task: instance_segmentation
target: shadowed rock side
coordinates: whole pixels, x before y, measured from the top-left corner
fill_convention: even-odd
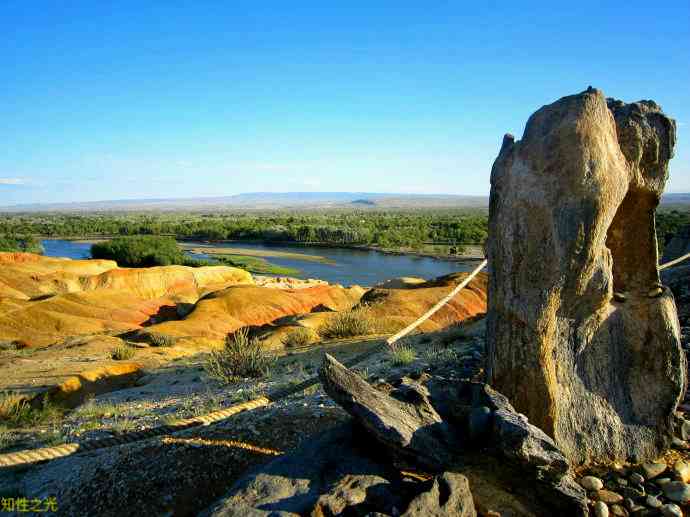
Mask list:
[[[522,140],[517,142],[507,134],[492,170],[488,249],[489,269],[489,306],[487,328],[489,382],[509,397],[515,408],[550,435],[571,461],[651,459],[670,444],[673,412],[685,389],[685,359],[680,347],[678,319],[672,294],[658,282],[654,212],[664,187],[675,142],[675,125],[652,100],[631,104],[605,99],[601,91],[590,89],[543,107],[529,118]]]

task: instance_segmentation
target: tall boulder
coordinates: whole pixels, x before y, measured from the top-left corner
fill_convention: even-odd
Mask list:
[[[515,408],[550,435],[570,460],[577,463],[600,460],[653,458],[671,442],[672,414],[686,388],[686,365],[679,341],[679,326],[673,295],[659,283],[654,213],[664,187],[675,142],[675,124],[652,100],[629,104],[605,98],[602,92],[591,88],[579,94],[565,97],[536,111],[528,121],[521,141],[507,134],[492,170],[488,246],[489,273],[487,334],[488,352],[487,379],[511,400]]]

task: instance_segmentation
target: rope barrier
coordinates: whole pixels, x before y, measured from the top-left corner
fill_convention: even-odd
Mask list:
[[[670,268],[690,258],[690,253],[689,253],[682,256],[658,266],[658,270],[661,271],[665,269]]]
[[[488,264],[488,260],[486,259],[478,266],[457,286],[447,295],[414,322],[403,329],[386,340],[387,345],[391,346],[396,342],[407,335],[415,329],[422,323],[428,319],[460,292],[463,288],[467,286],[472,279]]]

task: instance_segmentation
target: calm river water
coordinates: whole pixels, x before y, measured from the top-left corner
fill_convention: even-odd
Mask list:
[[[316,278],[345,285],[354,285],[371,286],[388,279],[405,276],[414,276],[428,279],[459,271],[469,271],[476,265],[472,263],[456,262],[404,255],[392,255],[371,251],[336,248],[260,244],[256,243],[235,242],[231,243],[213,243],[214,247],[253,249],[265,251],[283,251],[324,257],[335,263],[331,264],[276,257],[267,257],[268,262],[297,269],[301,278]],[[90,244],[65,240],[44,240],[43,244],[46,256],[67,257],[77,259],[90,258]],[[205,243],[184,243],[202,246]]]

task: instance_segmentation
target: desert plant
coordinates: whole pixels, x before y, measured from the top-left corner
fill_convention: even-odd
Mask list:
[[[8,447],[14,442],[15,438],[14,433],[7,427],[3,425],[0,425],[0,452]]]
[[[426,347],[422,353],[423,358],[430,363],[439,364],[444,364],[458,360],[458,355],[456,351],[451,348],[437,345],[433,345]]]
[[[225,383],[234,382],[241,378],[260,378],[267,375],[274,364],[276,359],[274,355],[266,352],[257,338],[250,338],[248,328],[242,328],[226,338],[223,349],[211,352],[204,366],[207,373],[212,377]]]
[[[318,330],[319,335],[325,338],[343,338],[367,335],[375,332],[375,325],[369,308],[365,306],[353,309],[350,311],[338,313],[324,323]]]
[[[175,345],[176,341],[174,337],[168,335],[157,333],[146,333],[146,336],[150,344],[155,347],[171,347]]]
[[[412,363],[416,360],[417,356],[415,349],[408,345],[401,344],[394,347],[389,351],[390,361],[396,366],[408,365]]]
[[[56,422],[61,419],[64,414],[63,409],[52,403],[46,396],[41,400],[29,401],[26,397],[16,393],[10,392],[5,392],[0,394],[0,421],[16,427],[37,425],[50,422]]]
[[[281,339],[283,345],[290,348],[306,346],[314,342],[317,338],[316,333],[312,329],[304,327],[298,327],[290,332]]]
[[[111,353],[111,358],[114,360],[128,360],[132,358],[135,354],[135,349],[129,346],[125,345],[120,345],[114,349]]]

